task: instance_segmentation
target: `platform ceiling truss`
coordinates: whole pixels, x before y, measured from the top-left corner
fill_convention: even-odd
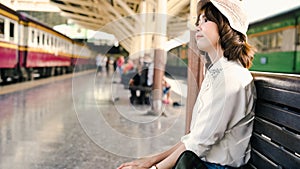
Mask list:
[[[57,7],[50,4],[49,1],[51,0],[0,0],[0,3],[5,5],[17,11],[28,11],[49,12],[57,12],[61,11]]]
[[[94,30],[99,30],[107,32],[115,35],[118,39],[122,39],[121,43],[123,47],[129,51],[132,44],[133,38],[126,36],[136,34],[138,26],[145,23],[138,17],[141,12],[141,4],[144,0],[50,0],[51,3],[58,7],[62,11],[62,15],[72,20],[79,25],[86,28]],[[175,16],[168,19],[167,34],[168,39],[178,36],[182,32],[187,30],[187,23],[189,12],[189,6],[190,0],[167,0],[167,12],[168,16]],[[156,11],[157,5],[157,0],[146,0],[143,2],[147,4],[147,6],[145,13],[152,13]]]

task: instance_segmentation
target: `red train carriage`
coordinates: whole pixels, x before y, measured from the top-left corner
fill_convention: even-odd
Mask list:
[[[36,75],[43,77],[51,76],[61,74],[68,72],[72,72],[75,66],[82,70],[95,67],[95,58],[93,52],[85,45],[83,43],[77,42],[45,25],[36,21],[25,14],[16,12],[13,10],[1,4],[0,5],[0,78],[0,82],[6,82],[10,79],[21,80],[27,80],[31,79]]]
[[[75,42],[74,40],[73,45],[73,55],[72,64],[76,69],[77,70],[83,70],[93,68],[95,68],[95,58],[96,54],[87,47],[89,46],[82,44],[84,43]]]
[[[22,45],[21,50],[21,56],[24,56],[24,60],[21,67],[25,67],[30,76],[33,71],[38,72],[42,76],[50,76],[56,74],[60,74],[66,72],[71,65],[72,51],[72,40],[66,36],[57,32],[51,28],[48,27],[21,14],[20,18],[21,22],[24,27],[24,31],[20,32],[23,33],[23,39],[25,39]]]
[[[0,61],[1,81],[5,81],[9,80],[9,77],[14,77],[17,75],[18,59],[19,61],[18,54],[18,20],[19,22],[18,14],[14,11],[1,4],[0,5]]]

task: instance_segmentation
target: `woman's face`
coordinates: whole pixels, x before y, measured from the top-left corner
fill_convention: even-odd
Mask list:
[[[217,24],[213,22],[208,20],[204,14],[201,14],[198,21],[198,25],[196,27],[197,32],[196,33],[196,39],[197,45],[199,49],[206,52],[210,52],[217,49],[217,46],[219,42],[219,37],[218,28]]]

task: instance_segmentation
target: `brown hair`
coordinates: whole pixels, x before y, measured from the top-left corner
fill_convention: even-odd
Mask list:
[[[217,24],[220,37],[220,42],[221,46],[224,51],[224,58],[225,56],[228,60],[232,60],[234,61],[238,60],[245,68],[250,68],[252,64],[252,60],[253,60],[256,49],[247,42],[247,37],[241,33],[231,28],[228,20],[211,2],[207,1],[201,2],[201,0],[198,4],[198,16],[196,25],[198,26],[198,21],[201,13],[204,13],[207,19]]]

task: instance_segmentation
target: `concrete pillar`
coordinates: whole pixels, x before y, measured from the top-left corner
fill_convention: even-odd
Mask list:
[[[146,52],[145,54],[151,57],[151,60],[154,61],[154,51],[155,45],[154,47],[155,41],[153,39],[154,34],[152,33],[155,32],[155,21],[152,19],[155,18],[155,14],[154,12],[156,8],[156,3],[150,3],[149,0],[146,0],[147,6],[146,4],[147,8],[146,10],[147,14],[146,16],[145,31],[148,33],[145,36],[145,46]]]
[[[140,41],[140,57],[142,57],[142,59],[145,55],[145,41],[146,41],[145,37],[145,33],[146,29],[145,30],[146,20],[146,16],[147,8],[146,1],[142,1],[141,4],[141,20],[140,24],[141,28]]]
[[[196,33],[195,29],[191,29],[190,32],[190,38],[188,54],[188,87],[186,113],[186,128],[185,132],[189,134],[192,115],[192,111],[198,95],[204,76],[204,65],[202,60],[201,59],[199,51],[196,44],[195,37],[195,33]],[[197,13],[196,8],[197,10],[197,1],[193,0],[191,0],[190,3],[190,25],[195,24],[196,20]]]
[[[134,17],[134,18],[139,19],[139,22],[135,22],[135,30],[133,33],[133,38],[130,51],[129,50],[130,59],[135,60],[143,61],[143,60],[145,53],[145,34],[146,12],[147,8],[146,3],[146,1],[142,1],[140,5],[141,5],[141,9],[140,14]],[[136,62],[139,64],[140,64],[140,62]]]
[[[166,42],[167,24],[167,0],[158,0],[157,3],[157,9],[155,19],[156,23],[155,40],[154,59],[154,69],[153,90],[153,94],[152,92],[153,98],[152,110],[151,112],[155,115],[160,115],[162,112],[162,80],[164,75],[167,53],[164,49],[163,47]]]
[[[135,35],[131,37],[133,38],[132,39],[129,53],[129,58],[133,60],[135,60],[139,59],[140,55],[140,37],[139,35]],[[138,31],[138,30],[139,29],[135,30]]]

